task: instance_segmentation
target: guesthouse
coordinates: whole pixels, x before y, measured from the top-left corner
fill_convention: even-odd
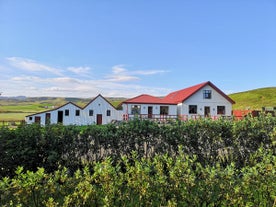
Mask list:
[[[143,118],[151,118],[155,119],[164,118],[178,118],[182,120],[192,119],[196,119],[202,117],[209,117],[215,119],[222,116],[227,117],[232,115],[232,106],[235,102],[212,83],[208,81],[181,90],[175,91],[170,93],[164,97],[156,97],[149,95],[141,95],[125,101],[122,104],[124,116],[128,118],[138,117]]]

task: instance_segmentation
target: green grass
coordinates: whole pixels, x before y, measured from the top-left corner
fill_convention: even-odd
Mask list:
[[[19,120],[23,120],[26,118],[24,117],[28,115],[31,113],[15,113],[9,112],[11,113],[0,113],[0,121],[12,121]]]
[[[34,97],[30,98],[27,98],[22,100],[14,99],[0,99],[0,121],[4,121],[23,120],[25,119],[25,116],[35,113],[41,112],[47,110],[52,109],[52,106],[58,107],[63,105],[69,102],[69,101],[74,103],[81,107],[83,107],[88,103],[92,100],[91,99],[83,98],[69,98],[43,97]],[[123,98],[108,98],[108,99],[112,105],[113,103],[114,107],[116,107],[120,104],[122,100],[126,100]]]
[[[262,88],[243,92],[231,94],[228,96],[231,98],[237,103],[233,105],[233,109],[248,109],[261,110],[263,106],[264,107],[276,107],[276,87],[271,87],[267,88]]]

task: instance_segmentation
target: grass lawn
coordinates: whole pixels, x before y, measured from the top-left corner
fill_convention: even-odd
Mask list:
[[[23,120],[26,118],[24,117],[28,115],[31,113],[25,113],[21,112],[23,113],[0,113],[0,121],[12,121],[19,120]]]

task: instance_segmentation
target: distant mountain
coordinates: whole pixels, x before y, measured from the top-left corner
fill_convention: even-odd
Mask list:
[[[233,105],[233,109],[248,109],[261,110],[263,106],[264,107],[276,107],[276,87],[269,87],[265,88],[261,88],[242,92],[231,94],[228,96],[236,102],[237,103]]]
[[[12,97],[4,96],[0,96],[0,99],[5,100],[24,100],[28,97],[24,96],[16,96]]]
[[[265,88],[262,88],[241,92],[227,95],[237,103],[233,105],[233,109],[251,109],[260,110],[264,107],[276,107],[276,87],[269,87]],[[1,99],[0,105],[9,105],[14,104],[19,105],[34,104],[39,105],[40,110],[43,110],[44,106],[59,106],[64,104],[70,101],[75,103],[80,106],[84,106],[93,99],[93,97],[89,98],[57,97],[30,97],[22,96],[10,97],[0,96],[0,101]],[[115,107],[127,98],[119,97],[107,97],[106,99],[110,101]],[[2,101],[6,101],[5,103]]]

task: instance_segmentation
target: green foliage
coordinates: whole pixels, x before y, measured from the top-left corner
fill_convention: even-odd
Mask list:
[[[58,125],[48,125],[44,127],[35,124],[22,126],[12,130],[6,127],[0,128],[0,206],[7,206],[272,206],[276,196],[276,118],[271,116],[262,116],[254,118],[248,117],[240,121],[219,119],[215,121],[208,119],[192,120],[185,122],[178,122],[167,124],[159,124],[155,122],[135,120],[117,125],[66,126]]]
[[[276,121],[275,117],[267,116],[261,116],[256,118],[248,117],[240,121],[226,120],[222,119],[214,121],[210,119],[192,120],[185,122],[178,122],[170,124],[160,124],[147,120],[143,121],[137,120],[123,123],[119,125],[109,125],[73,126],[49,125],[42,127],[36,124],[18,127],[17,129],[11,130],[5,127],[0,128],[0,153],[1,157],[0,164],[0,176],[10,176],[20,164],[24,169],[34,171],[38,167],[43,167],[47,172],[51,172],[57,169],[59,165],[65,166],[73,173],[84,164],[88,164],[94,161],[99,161],[103,160],[107,157],[111,157],[115,162],[120,159],[121,155],[128,157],[131,155],[132,151],[136,151],[139,158],[144,157],[151,157],[157,154],[163,154],[167,153],[174,158],[178,153],[178,146],[181,144],[183,152],[191,156],[196,155],[199,161],[203,166],[208,165],[214,165],[217,161],[224,165],[235,162],[238,167],[242,167],[249,162],[250,156],[261,146],[265,149],[275,148],[276,138]]]
[[[173,158],[167,155],[157,155],[152,158],[138,158],[137,153],[133,153],[129,158],[121,157],[121,162],[114,164],[111,158],[107,158],[103,161],[99,162],[93,162],[92,166],[77,170],[71,177],[66,168],[59,169],[52,173],[45,173],[44,169],[40,168],[35,172],[28,171],[24,172],[22,166],[16,170],[16,174],[12,179],[7,177],[3,178],[0,182],[0,206],[105,206],[222,206],[272,206],[276,195],[276,156],[269,150],[265,150],[261,147],[251,158],[252,166],[245,166],[239,169],[232,163],[224,167],[218,163],[214,166],[208,165],[204,167],[200,164],[195,156],[191,157],[185,154],[180,147],[178,155]]]

